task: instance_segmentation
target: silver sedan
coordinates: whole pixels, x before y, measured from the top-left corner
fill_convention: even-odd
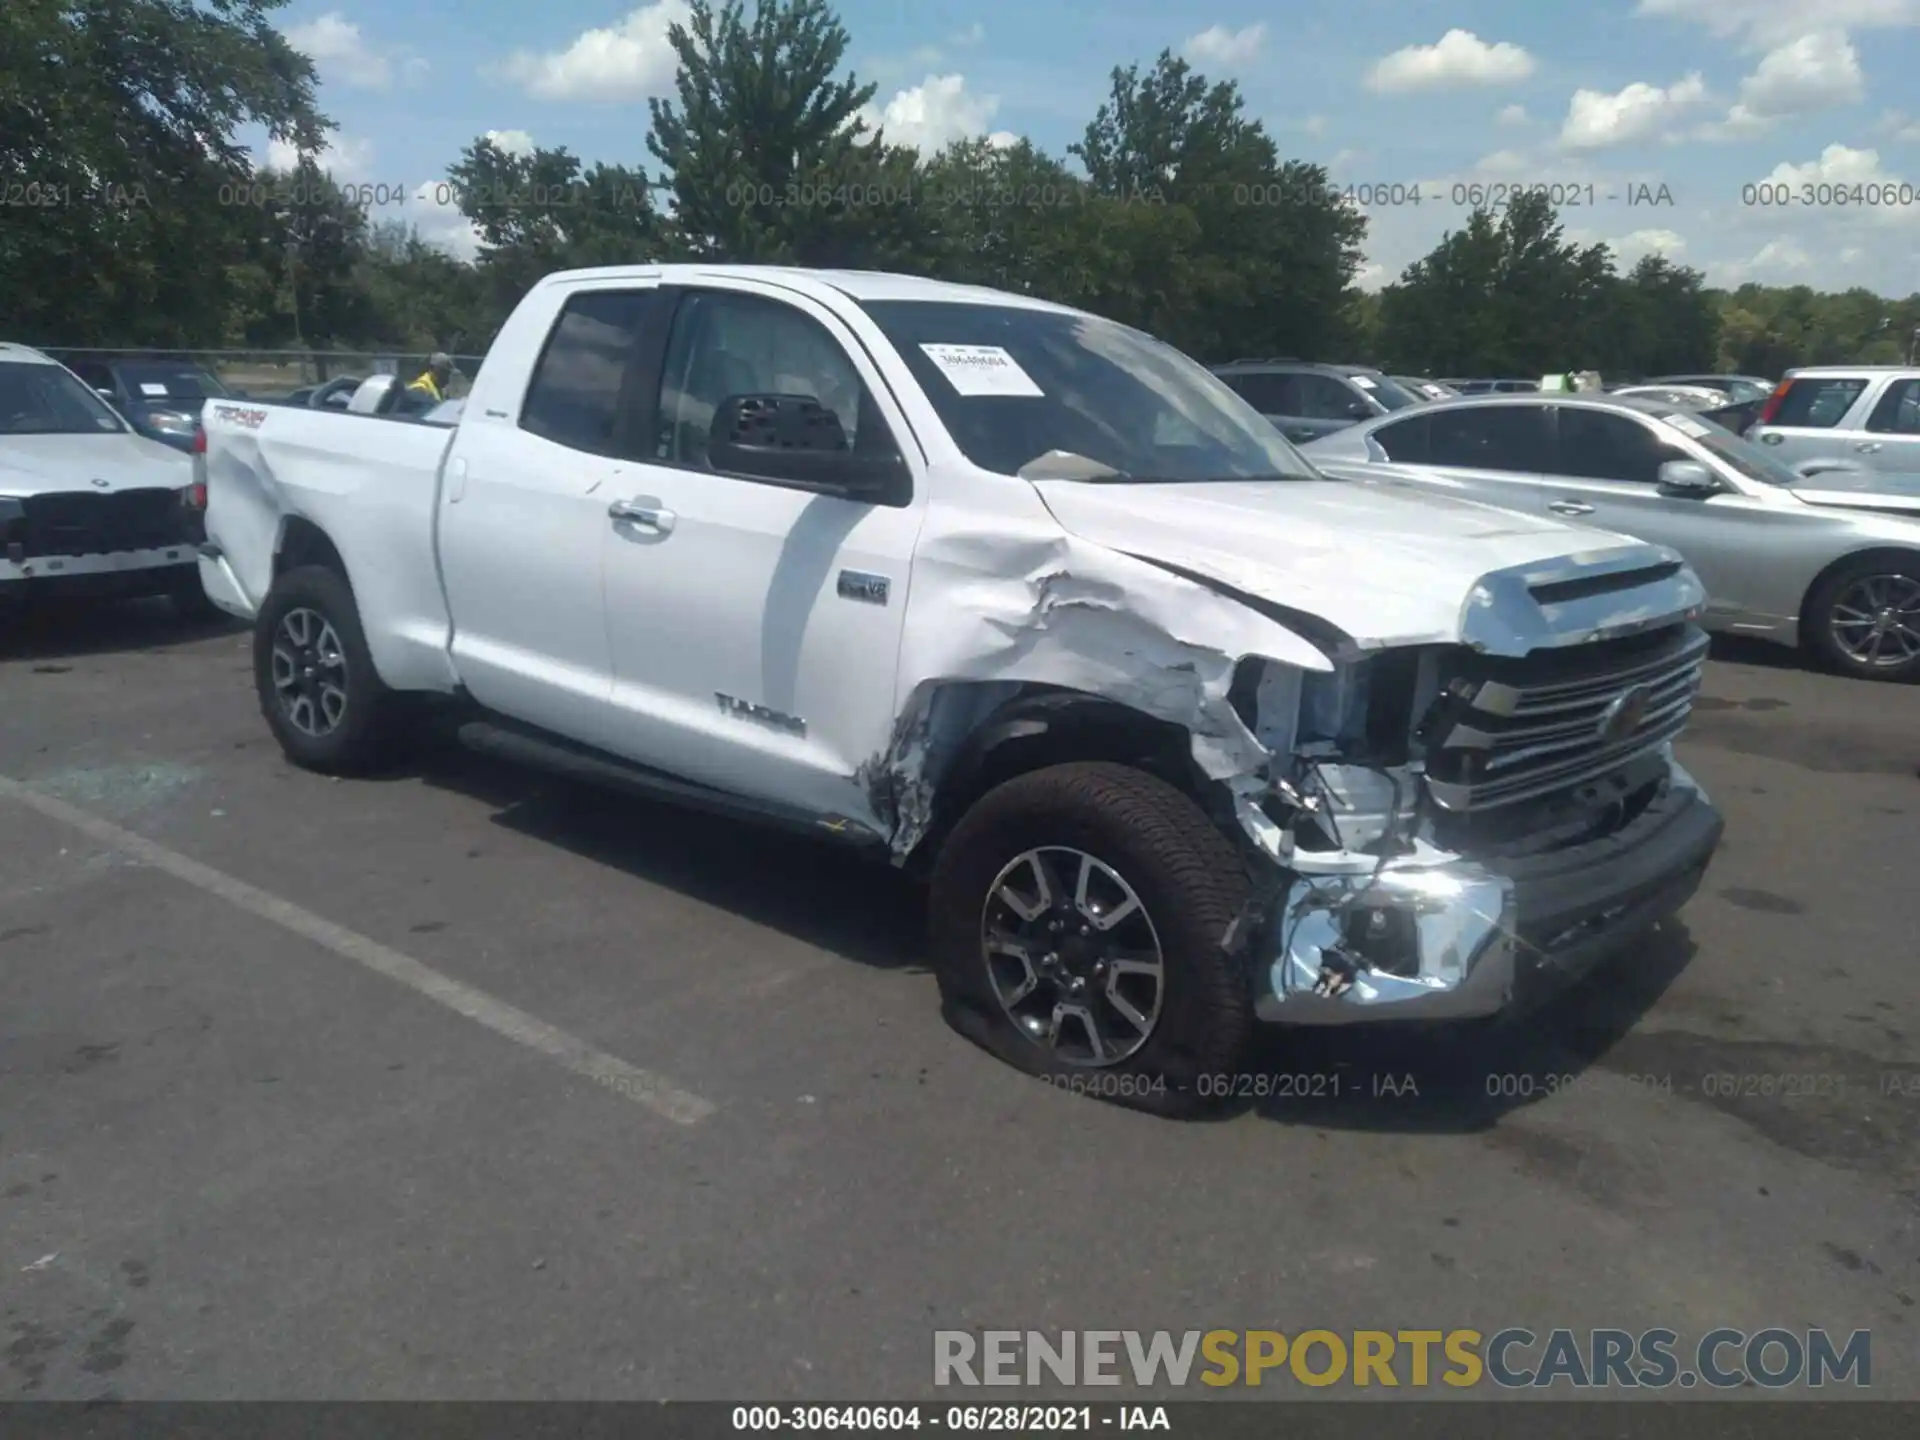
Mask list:
[[[1502,395],[1439,401],[1337,432],[1302,447],[1318,468],[1335,477],[1406,482],[1521,512],[1541,512],[1673,547],[1687,559],[1710,591],[1707,628],[1752,635],[1803,648],[1835,670],[1865,678],[1920,681],[1920,486],[1905,477],[1852,472],[1809,475],[1783,465],[1766,451],[1677,406],[1603,393]]]

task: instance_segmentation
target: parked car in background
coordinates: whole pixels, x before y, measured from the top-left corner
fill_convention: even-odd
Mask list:
[[[1873,679],[1920,681],[1920,488],[1887,474],[1878,488],[1831,474],[1805,475],[1783,465],[1775,454],[1677,407],[1614,393],[1461,398],[1352,428],[1309,445],[1304,452],[1320,469],[1349,478],[1395,478],[1517,511],[1543,512],[1670,546],[1686,557],[1709,589],[1705,625],[1803,647],[1838,671]]]
[[[1733,403],[1733,397],[1726,392],[1698,386],[1651,384],[1629,385],[1608,388],[1607,393],[1651,400],[1682,408],[1702,411],[1719,409]]]
[[[1650,385],[1675,385],[1707,388],[1726,393],[1731,403],[1742,403],[1748,401],[1764,401],[1775,387],[1775,382],[1760,377],[1731,374],[1693,374],[1689,375],[1666,375],[1650,377],[1642,383]]]
[[[1536,392],[1541,388],[1538,379],[1512,378],[1488,378],[1472,379],[1450,378],[1439,381],[1462,395],[1490,393],[1523,393]]]
[[[136,433],[183,452],[191,452],[199,412],[207,399],[240,397],[204,367],[183,359],[76,357],[68,368],[123,416]]]
[[[1389,377],[1400,386],[1422,399],[1432,399],[1449,398],[1460,393],[1446,383],[1422,377],[1399,375]]]
[[[1365,367],[1324,364],[1279,358],[1266,360],[1240,360],[1214,369],[1219,378],[1298,444],[1353,424],[1422,402],[1426,397],[1407,390],[1378,370]]]
[[[1920,367],[1821,367],[1791,370],[1765,402],[1746,436],[1788,465],[1799,469],[1833,471],[1829,482],[1867,489],[1920,492]],[[1855,478],[1842,482],[1841,473],[1851,473]]]
[[[189,618],[215,613],[201,586],[196,546],[203,538],[204,488],[196,486],[190,457],[138,434],[81,379],[45,354],[24,346],[0,343],[0,592],[0,612],[17,613],[33,600],[166,595]]]

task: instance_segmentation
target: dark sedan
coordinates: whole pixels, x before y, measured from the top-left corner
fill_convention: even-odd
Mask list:
[[[234,392],[203,367],[187,360],[75,357],[65,363],[102,398],[115,407],[137,433],[182,451],[191,452],[197,421],[205,401],[211,398],[237,398]]]

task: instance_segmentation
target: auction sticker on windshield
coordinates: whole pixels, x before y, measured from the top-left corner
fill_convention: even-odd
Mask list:
[[[1667,424],[1692,438],[1698,439],[1708,437],[1712,432],[1705,423],[1691,416],[1682,414],[1669,414],[1662,417]]]
[[[139,387],[143,395],[150,397],[165,397],[168,393],[166,385],[152,382],[142,382]]]
[[[920,348],[962,396],[1007,396],[1040,397],[1045,394],[1004,348],[996,346],[943,344],[922,344]]]

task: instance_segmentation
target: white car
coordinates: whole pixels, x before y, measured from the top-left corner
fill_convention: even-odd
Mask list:
[[[421,695],[469,706],[461,737],[488,753],[858,846],[928,876],[934,972],[955,1028],[1018,1067],[1163,1113],[1186,1113],[1228,1090],[1257,1025],[1492,1015],[1588,970],[1676,909],[1699,883],[1722,830],[1719,814],[1671,757],[1703,666],[1702,586],[1671,550],[1401,488],[1329,481],[1204,367],[1138,331],[1034,298],[901,276],[759,267],[671,266],[569,271],[533,286],[499,334],[454,428],[282,408],[208,407],[209,594],[255,624],[255,687],[270,730],[294,763],[336,775],[379,766]]]
[[[0,556],[0,613],[16,613],[33,599],[166,595],[189,617],[214,613],[199,580],[197,545],[202,538],[204,491],[195,486],[194,463],[187,454],[140,435],[73,373],[34,348],[0,342],[0,527],[6,545]]]

